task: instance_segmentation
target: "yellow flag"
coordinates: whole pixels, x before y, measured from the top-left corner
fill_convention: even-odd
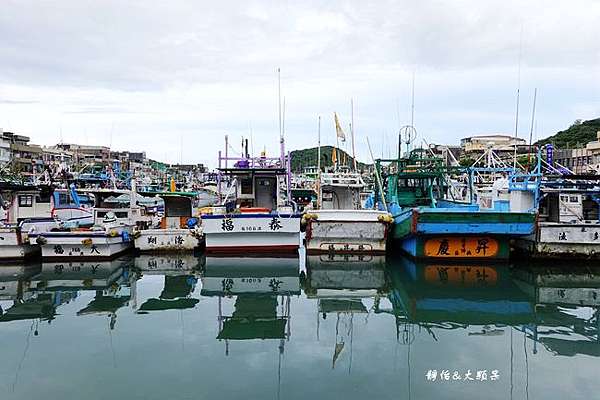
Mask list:
[[[344,132],[339,121],[339,119],[337,113],[334,112],[334,116],[336,132],[337,137],[341,139],[344,143],[346,137]]]
[[[333,165],[337,164],[337,154],[336,149],[337,148],[333,147],[331,160]]]

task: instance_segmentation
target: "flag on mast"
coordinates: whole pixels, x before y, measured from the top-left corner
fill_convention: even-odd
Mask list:
[[[345,142],[346,138],[345,134],[341,126],[337,113],[334,112],[334,116],[336,132],[337,137],[343,141],[341,142]]]

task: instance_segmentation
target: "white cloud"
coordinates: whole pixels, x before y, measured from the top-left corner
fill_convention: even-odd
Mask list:
[[[416,124],[420,134],[433,142],[455,142],[462,136],[484,131],[513,132],[520,32],[522,26],[522,122],[519,130],[527,136],[533,87],[539,87],[538,129],[540,137],[563,128],[577,118],[592,118],[600,115],[600,43],[597,39],[597,18],[600,14],[600,3],[593,1],[452,1],[389,1],[370,2],[350,1],[322,2],[238,2],[58,1],[54,2],[4,1],[0,7],[0,126],[30,135],[35,142],[49,144],[59,140],[61,127],[63,139],[145,150],[154,157],[178,161],[213,163],[225,132],[236,138],[252,131],[256,147],[277,151],[277,67],[281,67],[286,107],[287,140],[290,148],[315,145],[317,116],[322,114],[324,142],[333,141],[332,111],[339,112],[345,125],[349,122],[349,98],[355,98],[355,129],[359,137],[359,156],[368,159],[363,137],[368,134],[379,149],[386,134],[391,141],[400,124],[409,121],[411,73],[416,70]]]

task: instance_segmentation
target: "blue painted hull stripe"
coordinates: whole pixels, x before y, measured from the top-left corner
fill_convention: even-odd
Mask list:
[[[509,235],[528,235],[534,232],[534,223],[514,223],[510,224],[492,223],[473,224],[465,223],[417,223],[417,232],[420,234],[486,234]]]

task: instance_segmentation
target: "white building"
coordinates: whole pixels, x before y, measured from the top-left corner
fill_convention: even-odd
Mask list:
[[[2,128],[0,128],[0,165],[2,166],[10,162],[11,157],[10,140],[8,140],[4,137]]]
[[[527,141],[524,139],[508,135],[500,134],[492,134],[488,135],[480,135],[468,137],[461,139],[461,146],[465,154],[474,153],[482,153],[491,148],[495,152],[507,152],[509,151],[514,152],[515,146],[517,147],[517,151],[527,151]]]

